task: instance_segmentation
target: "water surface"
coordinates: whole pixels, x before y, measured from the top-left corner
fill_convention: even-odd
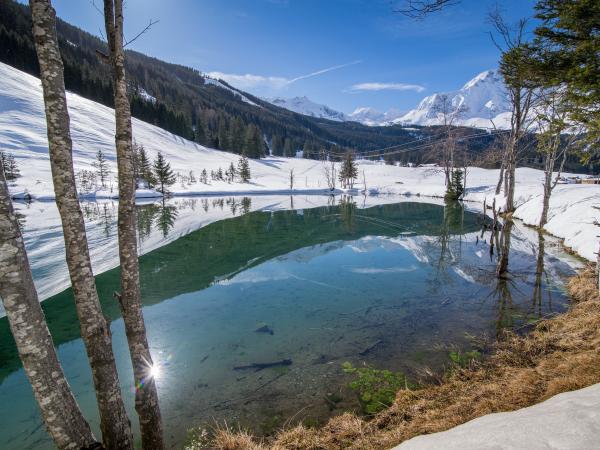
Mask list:
[[[571,273],[570,258],[553,243],[519,226],[512,227],[509,236],[498,236],[494,254],[490,254],[489,233],[480,233],[483,218],[457,204],[444,205],[407,201],[358,209],[355,199],[329,199],[328,206],[280,211],[253,211],[251,197],[203,200],[190,216],[189,203],[155,203],[138,207],[140,244],[155,232],[167,239],[179,220],[202,221],[212,208],[234,210],[233,217],[208,224],[140,257],[144,312],[154,359],[160,366],[158,385],[168,442],[176,446],[184,441],[187,428],[216,420],[238,421],[259,433],[268,433],[292,415],[296,421],[324,421],[329,416],[357,406],[340,367],[344,361],[403,371],[415,378],[425,367],[443,371],[449,363],[449,351],[473,349],[472,336],[493,338],[502,328],[525,329],[532,321],[564,310],[569,303],[562,290],[562,278]],[[41,423],[31,390],[23,373],[4,317],[0,322],[0,414],[3,418],[0,439],[1,449],[52,448]],[[98,420],[90,371],[79,334],[71,292],[69,288],[42,303],[67,377],[87,417],[98,431]],[[132,376],[122,320],[112,294],[119,286],[118,267],[96,277],[104,312],[110,319],[120,377],[134,426]],[[510,238],[510,278],[500,281],[495,277],[496,255],[502,240]],[[258,370],[233,370],[237,366],[278,361],[290,358],[291,365]],[[107,236],[114,232],[114,223],[101,215],[90,219],[107,222]],[[333,392],[343,400],[334,406],[324,398]]]

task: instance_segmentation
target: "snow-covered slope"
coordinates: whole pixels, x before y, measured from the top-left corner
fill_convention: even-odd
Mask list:
[[[436,125],[442,124],[440,110],[444,110],[443,103],[448,101],[450,105],[449,111],[461,111],[454,123],[467,126],[488,128],[492,127],[491,119],[497,127],[504,128],[509,124],[510,116],[510,106],[504,84],[501,75],[496,70],[489,70],[481,73],[467,83],[460,90],[443,93],[437,93],[423,99],[417,108],[392,121],[398,124]]]
[[[238,97],[244,102],[254,106],[260,107],[260,106],[248,98],[239,91],[228,86],[220,80],[206,76],[204,79],[206,85],[213,85],[217,87],[228,91]]]
[[[344,113],[335,110],[325,105],[315,103],[305,96],[300,97],[286,98],[279,97],[269,98],[265,99],[265,100],[275,105],[297,113],[313,117],[339,121],[345,121],[346,117]]]
[[[14,154],[22,174],[10,187],[12,195],[27,191],[35,200],[53,199],[54,195],[48,154],[45,118],[40,80],[6,65],[0,63],[0,149]],[[170,188],[175,195],[247,195],[287,193],[320,194],[329,193],[322,162],[307,159],[270,157],[265,159],[250,161],[251,183],[211,181],[207,184],[179,182]],[[587,259],[594,260],[598,244],[596,220],[600,220],[600,213],[592,207],[600,204],[600,185],[558,185],[551,200],[547,230],[559,237],[565,239],[565,243]],[[111,172],[108,190],[100,196],[116,195],[116,158],[114,144],[114,110],[71,93],[67,97],[70,113],[75,171],[82,169],[94,170],[92,164],[97,151],[102,150],[108,159]],[[237,164],[239,155],[210,149],[186,140],[145,122],[133,119],[134,139],[145,147],[150,158],[154,159],[158,151],[162,152],[176,173],[187,175],[192,170],[197,178],[202,170],[226,169],[232,163]],[[443,197],[445,192],[443,173],[435,168],[414,168],[390,166],[370,161],[359,161],[360,182],[356,184],[355,194],[365,190],[369,195],[404,194]],[[543,172],[521,167],[518,171],[515,201],[518,206],[514,216],[530,224],[538,222],[541,209]],[[465,200],[491,204],[499,171],[469,167]],[[295,176],[294,188],[290,191],[289,178],[292,168]],[[497,204],[502,205],[502,198],[498,196]],[[367,183],[364,187],[362,173]]]

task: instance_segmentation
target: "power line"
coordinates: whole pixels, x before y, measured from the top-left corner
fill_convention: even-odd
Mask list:
[[[365,158],[407,153],[422,149],[431,147],[438,144],[443,141],[443,137],[432,142],[433,136],[428,137],[415,140],[396,145],[363,152],[360,155]],[[491,131],[479,132],[457,138],[457,142],[462,142],[466,140],[474,139],[479,137],[495,135],[508,132],[510,130],[493,130]],[[346,153],[329,152],[329,156],[339,157],[343,157]],[[417,143],[423,143],[417,146],[407,149],[401,149],[399,148],[414,144]],[[386,150],[397,149],[398,147],[399,150],[391,152],[386,152]]]

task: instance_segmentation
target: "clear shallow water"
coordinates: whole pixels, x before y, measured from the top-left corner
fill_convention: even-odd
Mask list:
[[[237,201],[241,216],[212,223],[140,258],[144,312],[154,359],[160,363],[159,392],[168,441],[177,447],[185,438],[186,429],[215,419],[240,422],[259,432],[269,432],[289,417],[326,419],[328,415],[357,406],[339,366],[345,361],[404,371],[413,376],[427,366],[441,371],[449,362],[448,353],[455,348],[467,350],[473,347],[468,335],[493,337],[503,327],[519,328],[544,315],[562,311],[568,304],[561,291],[561,277],[572,272],[557,248],[546,254],[552,243],[516,226],[511,230],[510,281],[499,281],[494,277],[495,260],[480,233],[480,217],[459,207],[407,202],[359,209],[352,202],[335,200],[330,207],[272,212],[249,212],[249,199]],[[0,449],[51,448],[3,317],[0,322]],[[78,330],[70,289],[42,303],[70,383],[84,411],[97,430],[97,417],[91,376]],[[119,373],[134,426],[132,376],[122,322],[111,294],[118,288],[118,268],[97,276],[97,283],[104,310],[110,318]],[[148,234],[154,228],[167,235],[180,217],[176,204],[140,206],[140,232]],[[292,365],[258,371],[235,371],[235,366],[291,359]],[[332,411],[325,395],[336,392],[344,399]],[[255,332],[266,324],[274,333]]]

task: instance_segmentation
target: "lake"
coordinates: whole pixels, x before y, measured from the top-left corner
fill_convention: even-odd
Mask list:
[[[495,278],[497,247],[490,255],[489,232],[481,232],[484,219],[480,211],[420,198],[280,197],[177,198],[138,206],[141,281],[145,317],[154,361],[160,366],[157,381],[167,440],[174,448],[184,443],[188,428],[225,420],[230,424],[238,422],[260,434],[268,434],[291,418],[313,424],[357,406],[355,395],[347,388],[348,379],[341,369],[343,361],[402,371],[415,380],[428,369],[440,372],[450,367],[450,351],[472,351],[480,340],[491,340],[506,327],[524,333],[537,319],[564,311],[569,302],[562,283],[580,262],[563,251],[557,241],[516,223],[497,238],[510,239],[509,280]],[[38,288],[50,297],[42,303],[67,377],[83,410],[98,435],[98,419],[90,371],[81,339],[70,289],[61,290],[68,285],[54,204],[18,205],[23,218],[26,240]],[[111,323],[115,355],[128,409],[137,434],[137,419],[134,415],[132,374],[122,320],[112,293],[119,288],[119,270],[116,266],[116,202],[84,203],[95,271],[109,269],[95,277],[103,308]],[[0,448],[7,450],[52,448],[4,318],[0,319]],[[289,360],[287,364],[255,370],[233,368]]]

